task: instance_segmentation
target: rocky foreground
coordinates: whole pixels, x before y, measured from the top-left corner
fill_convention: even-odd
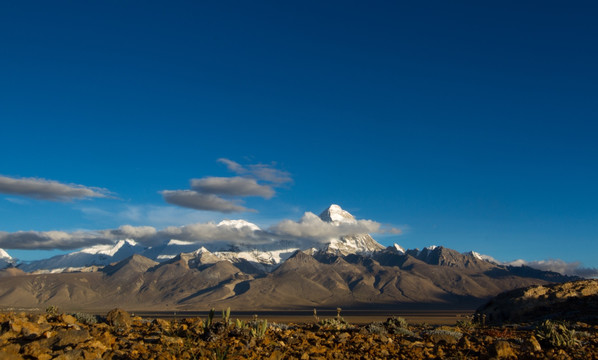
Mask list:
[[[549,322],[506,327],[491,327],[468,320],[460,320],[453,326],[434,327],[425,325],[409,326],[403,318],[390,318],[386,321],[359,326],[346,323],[340,314],[335,318],[319,319],[316,313],[312,322],[303,324],[272,324],[263,319],[256,318],[250,321],[233,321],[227,312],[203,318],[168,320],[135,317],[124,311],[116,309],[101,317],[85,314],[60,314],[52,307],[44,314],[0,313],[0,360],[22,359],[58,360],[67,359],[446,359],[598,359],[598,326],[581,323],[568,323]]]

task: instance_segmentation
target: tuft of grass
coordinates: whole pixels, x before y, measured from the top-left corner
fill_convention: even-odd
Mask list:
[[[229,306],[226,310],[222,310],[222,318],[225,325],[228,326],[231,324],[230,317],[230,308]]]
[[[268,327],[268,325],[267,320],[263,319],[265,320],[256,320],[252,321],[251,326],[250,332],[252,337],[263,338],[265,334]]]

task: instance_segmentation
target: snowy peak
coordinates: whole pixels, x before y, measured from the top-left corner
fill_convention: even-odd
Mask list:
[[[116,244],[102,245],[97,245],[87,248],[80,250],[81,253],[96,255],[104,255],[112,257],[119,252],[129,252],[134,253],[134,251],[129,251],[129,250],[140,247],[134,240],[119,240]]]
[[[5,250],[1,249],[0,250],[0,269],[1,269],[12,266],[16,263],[15,259],[12,258]]]
[[[0,260],[11,260],[13,259],[5,250],[1,249],[0,250]]]
[[[332,204],[325,210],[319,215],[320,219],[327,222],[334,222],[338,223],[349,222],[351,223],[356,221],[354,217],[348,212],[344,210],[339,206],[335,204]]]

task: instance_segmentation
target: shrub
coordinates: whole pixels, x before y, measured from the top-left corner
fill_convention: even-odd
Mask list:
[[[45,309],[47,315],[54,316],[58,315],[60,312],[59,308],[57,306],[51,305]]]
[[[445,335],[450,336],[456,339],[457,340],[459,340],[463,335],[462,333],[455,331],[440,329],[436,329],[426,332],[430,335]]]
[[[579,344],[579,341],[576,337],[575,330],[569,329],[564,322],[554,322],[546,319],[542,324],[537,327],[535,332],[538,339],[547,344],[553,347],[571,347]]]
[[[387,332],[387,330],[382,322],[376,322],[368,324],[365,328],[369,334],[377,334],[379,335],[388,333]]]
[[[80,323],[88,325],[92,325],[97,323],[97,316],[91,314],[85,313],[76,313],[72,315],[80,322]]]
[[[257,321],[257,320],[252,321],[251,326],[252,326],[250,332],[252,337],[262,338],[265,334],[268,327],[267,322],[268,321],[264,319],[264,320]]]

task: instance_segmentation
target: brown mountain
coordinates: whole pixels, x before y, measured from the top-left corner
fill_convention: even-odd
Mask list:
[[[6,274],[0,274],[0,307],[44,307],[52,304],[67,310],[101,311],[118,306],[134,310],[205,310],[213,307],[222,308],[229,306],[235,310],[300,309],[319,307],[368,308],[403,308],[424,306],[474,308],[501,292],[527,286],[566,281],[572,279],[553,273],[535,270],[529,272],[484,261],[471,254],[461,254],[451,249],[438,247],[404,253],[390,248],[367,255],[333,253],[321,251],[312,255],[299,251],[268,274],[249,274],[243,271],[244,266],[215,258],[208,258],[200,252],[179,255],[164,263],[157,263],[138,254],[94,272],[85,272],[46,274],[29,274],[17,271],[5,270]]]

